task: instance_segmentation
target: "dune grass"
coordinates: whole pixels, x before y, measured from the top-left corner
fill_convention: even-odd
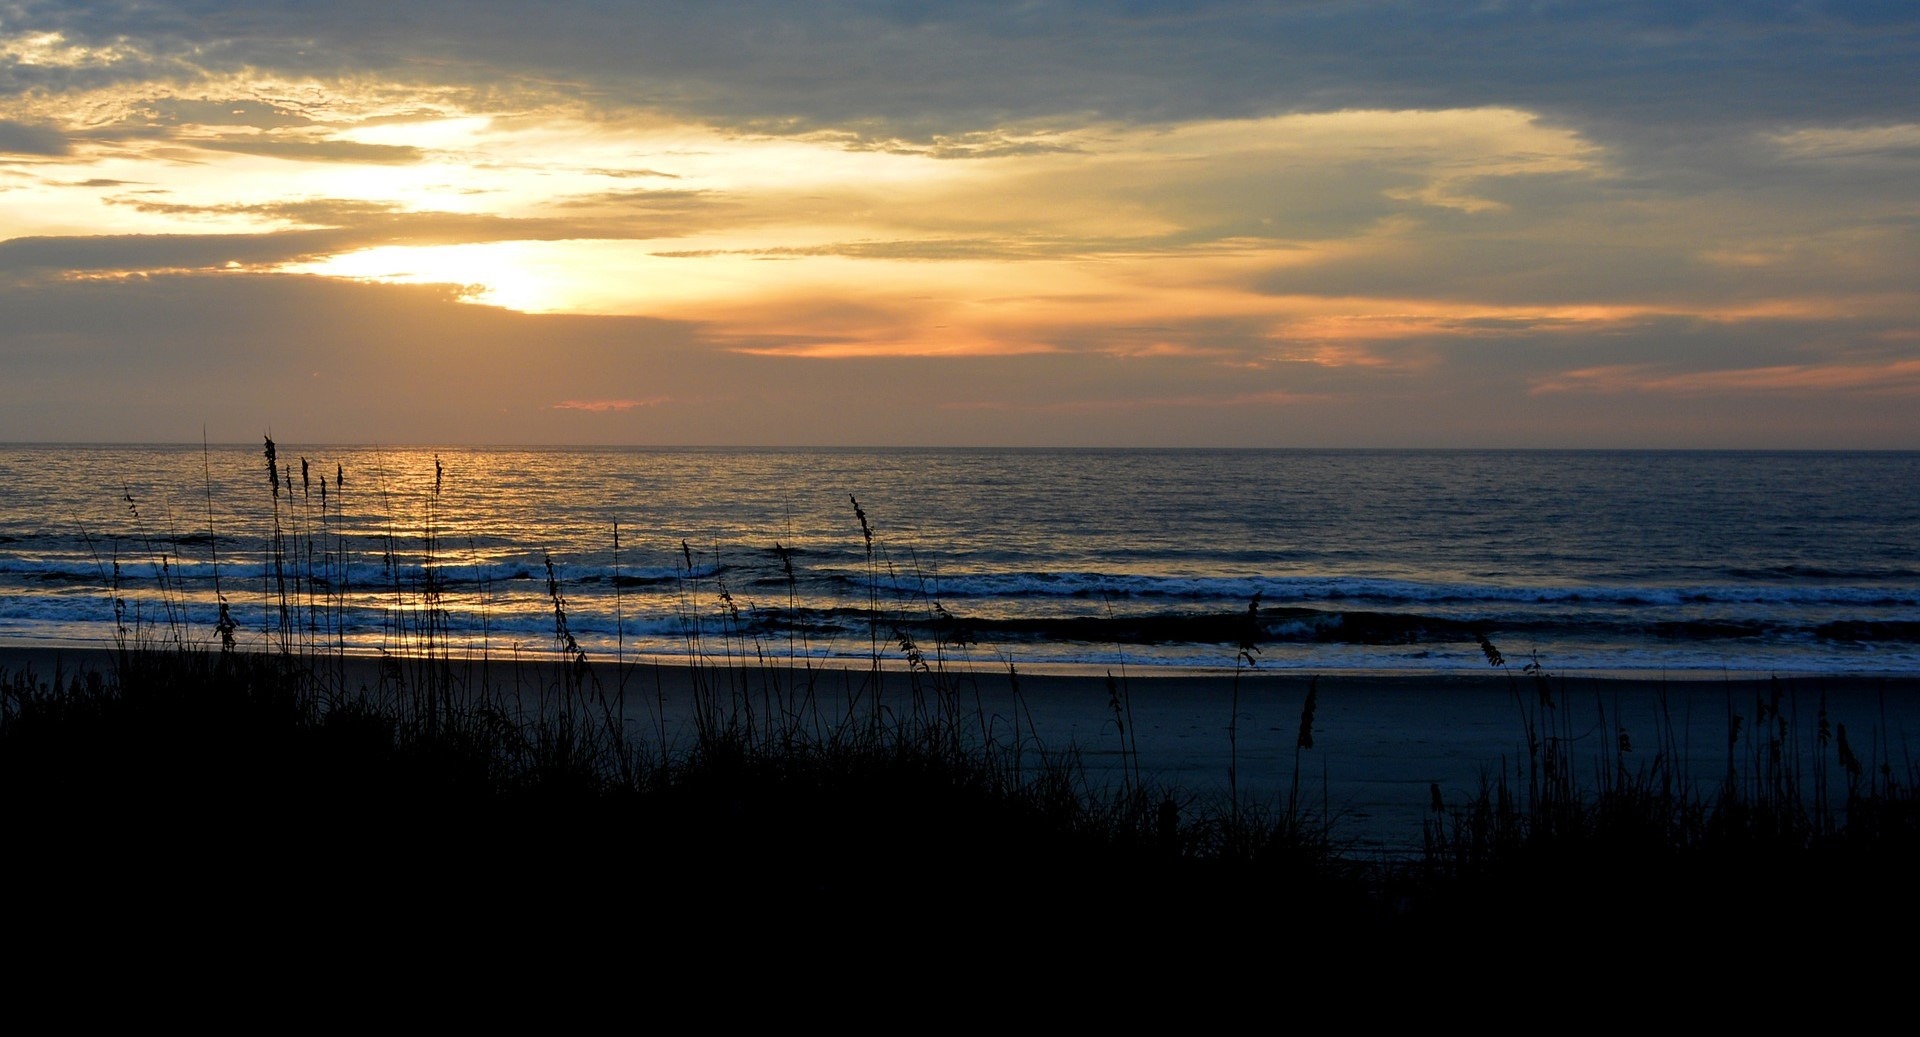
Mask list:
[[[1591,704],[1578,702],[1531,656],[1519,675],[1509,673],[1525,756],[1484,771],[1476,793],[1449,804],[1435,785],[1420,866],[1429,917],[1496,924],[1574,903],[1583,915],[1615,925],[1666,925],[1678,919],[1726,933],[1819,929],[1854,934],[1912,915],[1917,903],[1909,878],[1920,853],[1920,765],[1896,755],[1884,718],[1874,728],[1871,766],[1856,757],[1843,724],[1831,724],[1823,692],[1802,702],[1797,687],[1776,678],[1749,703],[1726,696],[1725,771],[1714,775],[1694,775],[1662,692],[1660,728],[1652,733],[1650,757],[1599,694]],[[1501,652],[1483,637],[1482,647],[1494,668],[1507,668]],[[1577,745],[1599,745],[1583,759]],[[1837,771],[1845,787],[1830,786]]]

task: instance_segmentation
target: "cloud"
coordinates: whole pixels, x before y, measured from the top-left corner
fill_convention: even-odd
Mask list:
[[[0,330],[0,363],[9,373],[0,388],[0,439],[180,439],[207,423],[215,437],[241,438],[262,427],[298,429],[303,437],[334,441],[420,441],[443,437],[475,442],[568,440],[572,435],[556,421],[548,400],[648,400],[667,386],[711,390],[690,326],[642,318],[535,317],[464,303],[448,288],[351,284],[315,277],[197,275],[110,282],[71,281],[4,288],[8,320]]]
[[[267,137],[225,137],[213,139],[194,139],[188,142],[194,147],[206,150],[229,152],[289,160],[361,163],[406,163],[419,161],[423,154],[420,149],[408,146],[363,143],[351,141],[316,139],[287,139]]]
[[[1080,153],[1086,149],[1070,140],[1043,134],[1023,134],[1000,131],[975,131],[953,134],[934,134],[924,141],[875,136],[853,131],[844,131],[837,134],[815,134],[813,139],[836,139],[850,151],[878,151],[892,154],[924,156],[939,159],[981,159]]]
[[[0,242],[0,271],[18,274],[42,271],[89,272],[114,271],[169,271],[222,268],[230,264],[248,267],[280,263],[332,253],[352,247],[353,237],[340,231],[293,231],[263,234],[149,235],[105,235],[74,237],[20,237]]]
[[[313,121],[303,114],[288,107],[252,98],[215,99],[199,98],[164,97],[156,99],[146,106],[144,112],[151,121],[162,124],[209,126],[238,126],[266,130],[309,125]]]
[[[1072,414],[1080,413],[1161,411],[1173,409],[1236,408],[1266,408],[1327,400],[1324,395],[1278,391],[1129,397],[1051,401],[1022,405],[1013,405],[1001,402],[960,401],[935,404],[940,410],[974,411],[980,410]]]
[[[1618,335],[1562,335],[1549,346],[1528,336],[1374,344],[1387,367],[1281,364],[1247,369],[1171,351],[1118,358],[1096,352],[1108,330],[1097,322],[1056,334],[1056,351],[1005,356],[851,357],[828,362],[735,352],[729,339],[697,324],[632,317],[534,316],[462,302],[451,288],[346,283],[317,277],[201,274],[4,286],[7,320],[0,328],[0,440],[196,440],[204,423],[213,439],[240,440],[267,426],[310,441],[525,443],[1371,445],[1913,445],[1912,393],[1874,391],[1871,377],[1915,378],[1910,341],[1888,340],[1878,356],[1855,358],[1840,408],[1822,407],[1823,389],[1723,391],[1699,384],[1686,409],[1671,406],[1673,393],[1528,392],[1557,373],[1622,364],[1679,376],[1682,363],[1743,355],[1739,370],[1826,365],[1805,343],[1830,331],[1805,324],[1726,327],[1669,323]],[[1254,327],[1174,322],[1137,338],[1244,351]],[[554,407],[553,401],[642,405],[598,410]]]
[[[1910,4],[1445,4],[1428,0],[932,3],[407,3],[175,0],[65,4],[9,4],[0,61],[0,276],[7,372],[37,372],[39,395],[13,387],[13,429],[66,428],[91,364],[161,379],[177,405],[209,396],[165,367],[202,370],[229,400],[296,397],[312,421],[453,435],[723,442],[1063,442],[1628,443],[1710,427],[1736,445],[1790,410],[1807,442],[1909,443],[1920,251],[1920,13]],[[349,334],[342,370],[368,384],[392,367],[405,390],[365,386],[329,415],[280,379],[281,363],[322,371]],[[106,395],[126,421],[167,421],[166,408],[117,372]],[[505,423],[462,413],[435,394],[457,384]],[[403,292],[264,271],[423,282]]]
[[[1703,371],[1675,372],[1648,365],[1613,365],[1572,370],[1535,379],[1529,391],[1534,394],[1571,393],[1650,393],[1688,396],[1757,393],[1859,392],[1877,395],[1920,396],[1920,359],[1896,359],[1866,363],[1846,362],[1783,365]]]
[[[547,204],[554,208],[567,209],[599,208],[604,209],[624,209],[634,211],[661,211],[690,212],[696,209],[711,208],[724,204],[715,194],[702,190],[633,189],[628,190],[596,192],[552,198]]]
[[[965,2],[883,5],[844,0],[798,5],[765,0],[697,5],[561,3],[532,6],[501,0],[403,4],[350,0],[324,7],[286,0],[239,5],[179,2],[30,5],[17,12],[10,27],[36,43],[34,64],[15,60],[0,79],[8,92],[123,76],[254,70],[287,77],[348,76],[463,82],[475,90],[533,82],[609,104],[659,107],[769,133],[863,127],[871,140],[932,141],[1068,113],[1144,123],[1356,108],[1522,107],[1625,133],[1646,124],[1708,128],[1911,116],[1920,101],[1912,70],[1920,17],[1909,5],[1672,2],[1494,5],[1366,0],[1339,4],[1226,2],[1171,6],[1039,0],[1013,7]]]
[[[571,410],[593,412],[618,412],[631,410],[636,408],[657,406],[671,401],[666,397],[652,397],[644,399],[608,399],[566,400],[553,404],[555,410]]]
[[[1854,162],[1876,160],[1895,160],[1908,164],[1920,159],[1920,123],[1909,122],[1872,126],[1816,126],[1768,135],[1769,142],[1788,158],[1803,160]]]
[[[764,258],[796,258],[834,256],[860,259],[945,261],[990,259],[999,260],[1041,259],[1109,251],[1116,247],[1112,241],[1002,238],[952,238],[837,242],[807,246],[775,246],[742,249],[658,250],[651,254],[664,258],[709,258],[725,256],[742,256]]]
[[[622,219],[511,218],[481,213],[406,212],[389,205],[348,200],[317,199],[297,202],[203,206],[123,198],[119,204],[164,215],[245,216],[319,226],[319,229],[277,230],[252,233],[37,236],[0,240],[0,271],[23,275],[38,272],[172,271],[270,267],[385,245],[429,246],[514,241],[656,238],[677,233],[681,227],[666,214]],[[667,205],[692,201],[682,197]]]
[[[62,156],[70,153],[70,147],[64,134],[57,129],[49,126],[24,123],[0,119],[0,153],[46,156]]]
[[[653,178],[680,179],[680,175],[652,169],[633,169],[593,168],[585,171],[594,175],[615,178]]]

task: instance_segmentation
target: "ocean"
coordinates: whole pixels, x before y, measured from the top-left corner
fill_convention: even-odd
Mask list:
[[[237,646],[531,657],[574,643],[592,658],[704,655],[741,661],[805,658],[1064,671],[1099,669],[1410,673],[1486,672],[1492,646],[1510,666],[1589,675],[1920,675],[1920,453],[1812,452],[384,448],[276,444],[274,486],[262,444],[212,446],[0,446],[0,644],[103,646],[121,639],[217,646],[223,601]]]

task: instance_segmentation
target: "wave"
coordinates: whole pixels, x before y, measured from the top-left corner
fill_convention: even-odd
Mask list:
[[[1479,639],[1487,636],[1514,658],[1537,650],[1555,669],[1672,670],[1732,669],[1792,672],[1920,672],[1920,622],[1903,620],[1789,624],[1711,621],[1598,624],[1539,620],[1491,625],[1426,614],[1285,607],[1263,610],[1252,623],[1244,610],[1158,611],[1129,616],[975,617],[955,613],[871,614],[860,608],[743,609],[737,613],[612,612],[595,607],[569,609],[569,629],[590,651],[602,656],[620,646],[635,652],[779,657],[791,653],[861,659],[878,643],[890,659],[904,640],[925,652],[990,661],[1007,658],[1079,665],[1230,666],[1242,652],[1265,668],[1328,670],[1385,669],[1473,670],[1487,667]],[[554,648],[553,614],[530,595],[515,607],[481,611],[457,606],[431,610],[438,638],[467,652],[544,652]],[[115,627],[110,606],[97,595],[0,596],[0,639],[110,641]],[[428,610],[362,606],[315,614],[295,610],[295,642],[331,645],[336,637],[367,651],[416,644]],[[171,614],[155,601],[133,600],[125,618],[135,637],[210,644],[217,612],[214,603],[194,600]],[[278,611],[256,598],[231,602],[245,646],[271,648]]]
[[[1427,578],[1358,574],[1118,572],[1089,569],[964,570],[898,569],[873,574],[841,564],[823,564],[800,548],[792,585],[771,548],[742,548],[725,559],[693,555],[691,569],[676,556],[667,564],[613,566],[604,552],[573,558],[553,557],[562,586],[645,588],[724,580],[736,590],[787,591],[864,600],[871,588],[899,600],[928,597],[949,601],[1009,599],[1216,603],[1245,602],[1257,593],[1271,603],[1350,603],[1387,609],[1425,606],[1590,606],[1623,608],[1740,605],[1795,607],[1920,607],[1920,577],[1910,570],[1799,566],[1727,571],[1728,580],[1690,582],[1555,580],[1528,581]],[[286,576],[361,586],[414,586],[426,579],[427,561],[416,551],[397,552],[391,561],[381,551],[360,549],[341,557],[288,555],[281,565]],[[86,583],[104,581],[111,559],[43,538],[31,549],[0,552],[0,582]],[[431,566],[436,579],[454,587],[546,579],[546,554],[510,545],[479,559],[450,551]],[[222,552],[216,569],[224,579],[255,581],[275,576],[274,566],[253,551]],[[214,560],[201,551],[166,554],[168,576],[184,580],[210,580],[216,571]],[[119,558],[122,581],[151,580],[159,558],[123,552]]]
[[[1749,584],[1684,586],[1534,585],[1418,581],[1368,577],[1151,576],[1072,572],[1068,573],[1021,573],[944,576],[930,582],[930,591],[940,598],[1062,597],[1095,599],[1166,598],[1193,600],[1248,600],[1257,592],[1267,601],[1343,601],[1451,604],[1477,603],[1642,605],[1729,604],[1920,606],[1920,586],[1792,586]]]

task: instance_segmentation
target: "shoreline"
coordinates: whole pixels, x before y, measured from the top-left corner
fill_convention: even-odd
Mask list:
[[[1472,683],[1533,679],[1512,661],[1505,667],[1315,667],[1272,664],[1268,659],[1251,668],[1135,660],[1123,663],[1063,662],[1015,657],[1012,661],[1022,681],[1039,676],[1104,682],[1108,675],[1131,680],[1249,680],[1282,679],[1371,684]],[[1897,670],[1791,670],[1759,668],[1685,669],[1626,668],[1560,669],[1548,667],[1549,680],[1694,687],[1755,684],[1773,680],[1855,685],[1863,682],[1907,688],[1920,695],[1920,672]],[[107,640],[0,638],[0,669],[19,668],[18,659],[46,663],[58,658],[80,659],[90,666],[109,666],[117,649]],[[463,645],[445,656],[461,666],[519,667],[553,665],[563,657],[547,643],[521,654],[512,645],[477,655]],[[866,660],[855,656],[800,658],[769,657],[765,663],[744,664],[721,656],[708,656],[705,666],[779,670],[809,667],[820,672],[865,672]],[[684,651],[652,652],[629,650],[623,658],[589,651],[589,666],[596,670],[630,667],[678,667],[688,665]],[[1006,660],[948,659],[948,673],[1006,674]],[[379,649],[348,646],[343,657],[351,663],[417,659],[418,653],[387,653]],[[905,673],[908,665],[895,655],[883,655],[883,671]],[[294,651],[294,658],[335,659],[334,651]],[[215,652],[210,642],[184,645],[188,651]],[[172,652],[180,646],[157,644],[134,650]],[[235,650],[244,655],[277,654],[244,647]]]

